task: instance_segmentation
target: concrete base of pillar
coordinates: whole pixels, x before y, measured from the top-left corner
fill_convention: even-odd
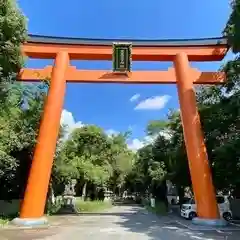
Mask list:
[[[48,222],[47,218],[43,217],[39,218],[16,218],[11,221],[12,224],[16,226],[23,227],[32,227],[45,226],[49,223]]]
[[[228,222],[223,219],[206,219],[197,217],[192,219],[192,223],[196,225],[206,226],[217,227],[223,227],[228,225]]]

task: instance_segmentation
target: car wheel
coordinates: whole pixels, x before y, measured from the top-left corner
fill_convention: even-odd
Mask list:
[[[223,213],[223,218],[227,221],[231,221],[232,219],[232,214],[230,212],[227,212]]]
[[[191,220],[196,217],[197,217],[197,216],[196,212],[190,212],[189,215],[189,220]]]

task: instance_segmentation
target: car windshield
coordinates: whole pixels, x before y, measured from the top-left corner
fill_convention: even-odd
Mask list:
[[[190,199],[185,203],[188,204],[195,204],[195,200],[194,199]]]
[[[224,197],[220,196],[217,196],[217,203],[220,204],[224,203]],[[190,200],[186,201],[186,204],[195,204],[195,200],[193,199],[188,199]]]
[[[217,203],[220,204],[224,203],[225,200],[223,196],[217,196]]]

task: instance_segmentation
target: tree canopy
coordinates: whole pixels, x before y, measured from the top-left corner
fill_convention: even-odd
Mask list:
[[[104,130],[94,125],[88,125],[74,130],[68,139],[63,145],[57,158],[56,158],[54,171],[56,177],[57,175],[63,180],[74,178],[81,182],[83,185],[89,183],[101,187],[108,187],[114,188],[114,186],[121,187],[124,182],[125,175],[131,170],[133,159],[133,153],[127,148],[125,136],[121,134],[114,136],[108,136],[104,131]]]
[[[10,83],[16,79],[16,76],[23,65],[24,61],[20,48],[22,43],[26,40],[27,34],[26,24],[26,20],[22,13],[17,6],[16,1],[12,0],[0,0],[0,7],[1,5],[0,14],[0,99],[1,101],[1,96],[8,88],[8,83]]]

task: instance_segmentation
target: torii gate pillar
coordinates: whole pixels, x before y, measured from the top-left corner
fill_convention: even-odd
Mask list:
[[[23,201],[21,205],[20,217],[13,220],[18,225],[39,225],[47,222],[47,220],[43,217],[51,172],[60,125],[60,121],[64,100],[66,85],[66,73],[69,66],[69,56],[67,51],[62,51],[56,54],[55,63],[53,68],[49,92],[45,104],[40,126],[39,133],[30,171]]]
[[[215,190],[213,184],[207,153],[205,145],[199,116],[197,108],[195,93],[193,85],[193,79],[191,79],[191,75],[189,73],[190,68],[188,60],[188,56],[184,53],[180,53],[176,55],[174,62],[177,81],[177,87],[178,91],[181,115],[185,144],[187,153],[193,188],[195,200],[197,204],[197,210],[198,216],[201,220],[208,219],[214,219],[216,220],[220,218],[219,213],[218,207],[216,203],[216,197]]]

